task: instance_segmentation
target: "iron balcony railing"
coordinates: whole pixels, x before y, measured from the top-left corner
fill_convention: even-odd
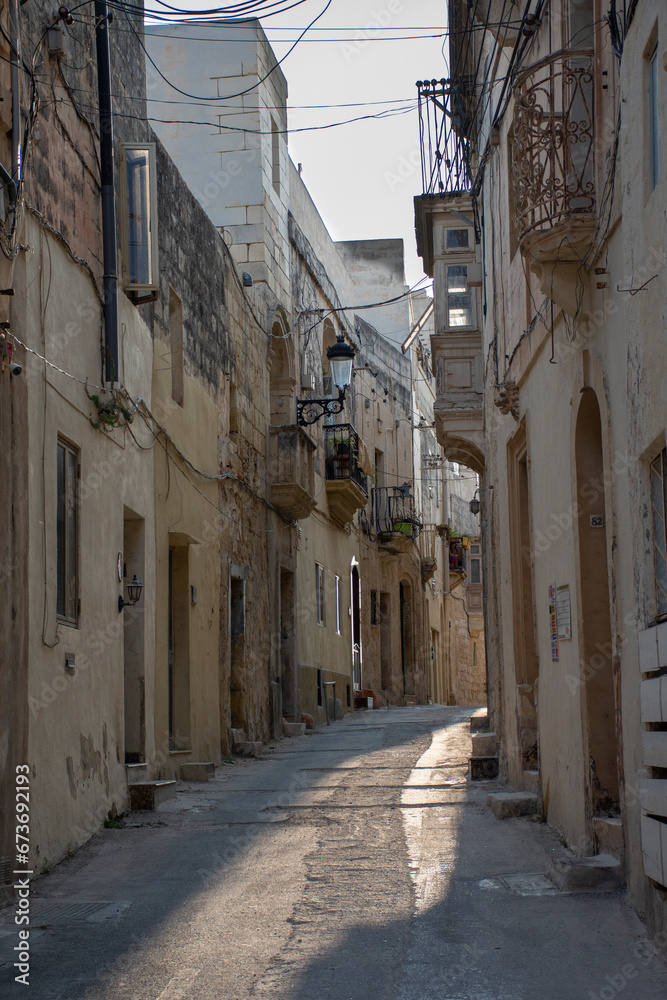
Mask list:
[[[422,190],[425,195],[465,192],[470,190],[472,184],[468,140],[464,133],[465,111],[458,87],[449,80],[417,81],[422,177]]]
[[[596,208],[594,165],[594,96],[593,49],[563,50],[540,61],[520,74],[514,88],[515,99],[512,150],[512,175],[517,229],[519,238],[549,230],[573,218],[594,217]]]
[[[384,487],[376,488],[371,491],[371,509],[370,520],[371,530],[379,534],[386,534],[398,532],[417,540],[422,523],[414,502],[414,498],[410,494],[408,485],[399,487]]]
[[[439,538],[438,525],[431,523],[429,524],[424,524],[419,534],[419,545],[420,555],[423,561],[435,562],[437,558],[438,546]]]
[[[360,468],[360,443],[358,435],[351,424],[339,424],[324,427],[325,467],[325,475],[327,481],[344,480],[350,480],[356,483],[368,497],[367,475]]]

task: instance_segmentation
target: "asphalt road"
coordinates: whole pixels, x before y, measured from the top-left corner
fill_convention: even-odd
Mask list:
[[[306,737],[276,742],[260,759],[222,766],[208,784],[184,784],[176,797],[153,813],[131,813],[124,829],[104,830],[75,856],[32,884],[29,988],[14,982],[12,949],[17,942],[11,909],[0,916],[0,998],[30,996],[43,1000],[358,1000],[612,1000],[666,1000],[666,970],[644,938],[642,925],[619,894],[562,894],[542,876],[548,858],[564,852],[550,826],[525,819],[498,821],[485,807],[486,794],[495,783],[470,785],[466,778],[470,741],[467,710],[435,706],[358,713]]]

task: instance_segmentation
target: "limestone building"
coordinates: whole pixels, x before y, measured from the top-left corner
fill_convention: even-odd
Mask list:
[[[4,884],[12,870],[14,778],[18,766],[32,784],[30,867],[44,871],[130,805],[150,806],[182,777],[203,777],[233,751],[252,751],[308,712],[318,722],[363,703],[397,704],[443,697],[449,638],[440,606],[448,585],[443,526],[447,507],[441,458],[432,434],[434,394],[415,392],[416,361],[400,349],[412,332],[400,241],[335,245],[286,154],[286,82],[276,65],[257,22],[242,24],[240,47],[224,53],[197,38],[197,72],[156,32],[150,50],[185,88],[220,101],[219,129],[196,150],[190,135],[155,135],[145,118],[147,90],[157,119],[158,87],[152,69],[146,81],[141,18],[96,23],[102,64],[108,43],[114,129],[96,112],[108,96],[95,57],[81,64],[80,48],[90,43],[90,23],[75,21],[66,32],[52,10],[37,0],[19,11],[23,49],[35,54],[35,76],[18,66],[1,80],[0,159],[5,201],[0,206],[0,416],[5,434],[0,491],[6,515],[0,528],[3,644],[0,653],[1,875]],[[340,411],[310,424],[307,417],[312,400],[337,401],[327,351],[339,336],[356,349],[356,371]],[[97,96],[94,110],[82,108],[74,95],[84,90]],[[377,306],[399,287],[401,310]]]
[[[500,3],[474,5],[451,0],[449,9],[451,79],[419,84],[423,134],[434,139],[432,160],[424,143],[423,194],[415,199],[418,248],[435,283],[436,425],[447,458],[466,463],[480,475],[490,708],[501,741],[501,772],[515,788],[539,791],[547,819],[558,827],[575,854],[612,853],[625,864],[629,897],[655,932],[665,925],[667,799],[665,778],[667,736],[661,702],[665,657],[665,500],[664,209],[666,198],[665,8],[663,3],[532,2],[519,12]]]

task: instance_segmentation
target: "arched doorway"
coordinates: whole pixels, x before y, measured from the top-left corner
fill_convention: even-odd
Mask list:
[[[608,815],[619,810],[619,780],[615,685],[612,647],[606,529],[605,482],[600,409],[595,391],[588,387],[583,390],[576,423],[575,454],[576,460],[581,618],[580,628],[584,701],[585,751],[587,756],[589,801],[592,816]]]

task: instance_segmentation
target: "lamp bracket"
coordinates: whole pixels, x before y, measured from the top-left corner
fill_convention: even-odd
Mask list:
[[[339,388],[339,394],[338,398],[314,399],[297,400],[297,423],[301,426],[307,426],[315,423],[325,415],[335,415],[341,412],[344,406],[345,391]]]

